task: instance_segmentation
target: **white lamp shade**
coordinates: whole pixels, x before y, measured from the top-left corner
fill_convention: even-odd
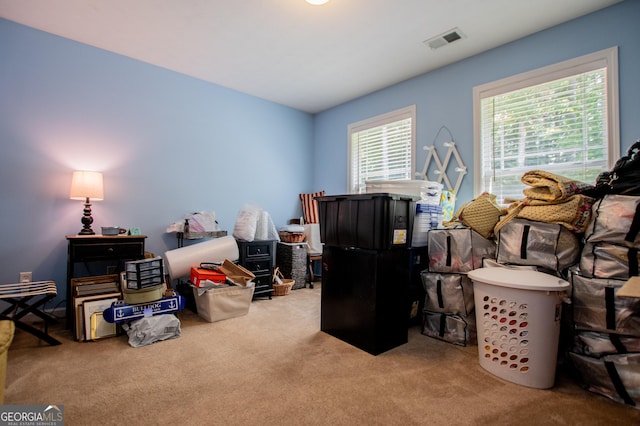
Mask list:
[[[103,187],[103,178],[102,173],[90,171],[74,171],[73,173],[70,194],[70,199],[80,200],[84,200],[87,198],[94,200],[104,200]]]

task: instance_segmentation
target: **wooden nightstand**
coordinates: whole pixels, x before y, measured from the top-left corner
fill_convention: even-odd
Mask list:
[[[267,297],[272,298],[273,288],[272,283],[275,260],[275,252],[276,240],[263,240],[250,242],[241,240],[237,240],[239,248],[239,264],[252,272],[255,276],[254,282],[255,284],[254,299],[258,297]]]
[[[146,235],[132,236],[122,235],[114,236],[92,235],[67,235],[68,251],[66,297],[66,310],[67,328],[75,329],[75,312],[73,306],[73,298],[71,280],[79,276],[102,275],[96,273],[86,273],[82,275],[77,275],[76,264],[84,263],[88,272],[91,263],[96,264],[101,261],[115,269],[111,273],[120,273],[124,268],[124,261],[144,259]],[[108,273],[105,268],[104,274]]]

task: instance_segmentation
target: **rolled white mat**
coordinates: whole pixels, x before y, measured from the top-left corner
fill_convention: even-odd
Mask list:
[[[207,240],[203,242],[172,250],[166,251],[164,255],[165,259],[165,264],[171,279],[179,279],[189,275],[192,267],[196,267],[202,262],[208,262],[221,263],[226,259],[232,261],[236,261],[239,257],[239,252],[237,243],[233,236],[225,236],[219,238]]]

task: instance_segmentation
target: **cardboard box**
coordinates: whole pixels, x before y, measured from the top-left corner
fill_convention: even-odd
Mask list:
[[[634,276],[628,279],[625,283],[619,290],[616,295],[619,297],[629,297],[640,298],[640,277]]]
[[[190,277],[190,282],[197,287],[202,287],[202,283],[206,280],[216,283],[225,283],[226,279],[226,275],[222,272],[208,269],[192,267]]]
[[[235,283],[240,286],[247,287],[249,282],[255,279],[255,275],[247,269],[228,260],[225,260],[220,268],[220,269],[229,279]]]

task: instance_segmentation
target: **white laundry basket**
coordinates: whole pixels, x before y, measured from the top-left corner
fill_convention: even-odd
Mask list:
[[[528,387],[544,389],[554,386],[558,350],[562,303],[562,299],[571,284],[555,276],[535,271],[497,267],[475,269],[467,274],[474,284],[474,296],[476,315],[479,360],[480,366],[489,372],[505,380]]]

